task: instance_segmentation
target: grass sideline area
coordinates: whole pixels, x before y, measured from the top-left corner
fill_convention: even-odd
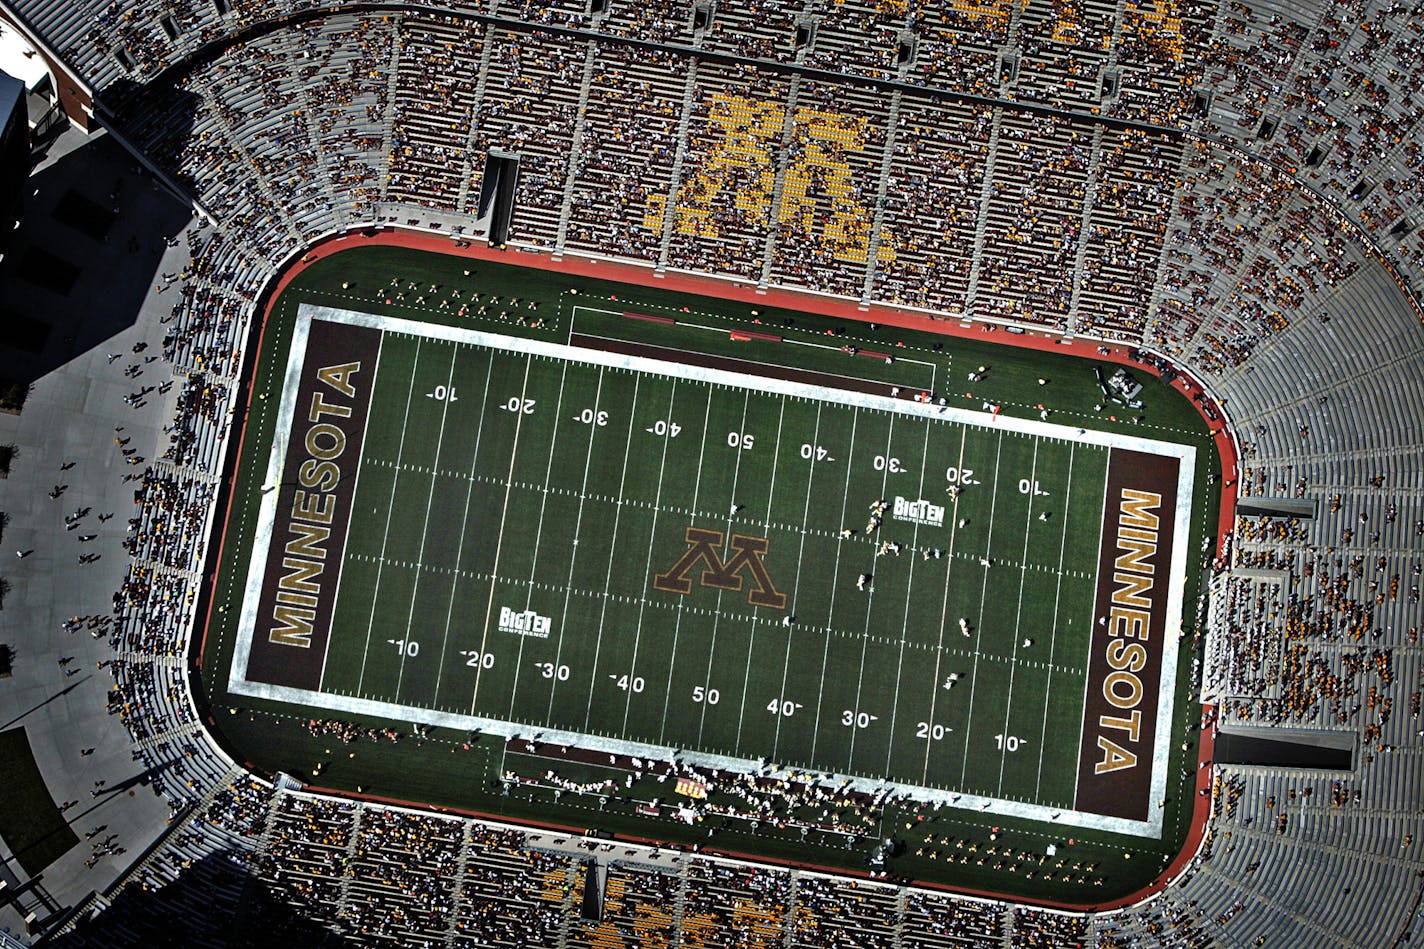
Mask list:
[[[0,836],[29,877],[34,878],[78,843],[78,839],[51,797],[32,753],[25,728],[21,727],[0,732],[0,774],[4,775],[5,794],[3,804],[0,808]]]
[[[246,561],[244,545],[256,529],[262,483],[271,449],[279,434],[276,412],[298,302],[304,302],[521,338],[567,338],[573,332],[611,342],[702,353],[711,358],[746,360],[754,350],[757,359],[783,364],[785,368],[831,376],[854,375],[858,380],[943,392],[955,409],[982,412],[986,403],[1000,406],[1005,417],[1037,418],[1040,403],[1049,407],[1051,419],[1066,426],[1190,444],[1198,448],[1194,476],[1201,502],[1190,522],[1189,536],[1177,540],[1194,553],[1216,521],[1215,498],[1204,488],[1219,464],[1204,422],[1188,401],[1144,372],[1136,373],[1148,386],[1141,412],[1117,414],[1112,409],[1096,410],[1102,399],[1093,380],[1092,361],[994,344],[986,340],[942,337],[896,329],[874,329],[823,316],[769,309],[752,313],[744,302],[686,295],[673,291],[539,273],[522,268],[427,254],[382,246],[349,251],[324,258],[302,272],[274,305],[255,373],[257,395],[248,424],[218,578],[214,591],[212,621],[204,648],[204,679],[210,692],[218,727],[240,755],[264,770],[287,770],[309,778],[318,773],[317,783],[409,800],[576,826],[593,825],[626,833],[691,842],[706,841],[710,830],[715,830],[718,847],[820,864],[863,868],[866,853],[877,837],[889,834],[903,838],[905,854],[893,861],[896,874],[1044,900],[1105,900],[1109,894],[1138,886],[1176,852],[1172,842],[1181,840],[1192,808],[1191,791],[1169,793],[1162,817],[1164,832],[1160,841],[1080,829],[1074,830],[1075,857],[1067,864],[1093,868],[1079,872],[1023,874],[1026,859],[1016,847],[1043,849],[1043,839],[1056,839],[1066,845],[1067,833],[1045,833],[1044,822],[996,815],[990,819],[955,808],[908,814],[884,813],[875,829],[848,840],[842,835],[805,836],[777,826],[750,827],[726,820],[714,828],[692,827],[629,813],[603,799],[566,799],[553,788],[523,783],[500,786],[494,781],[499,775],[523,769],[535,777],[551,764],[547,756],[513,754],[500,735],[486,733],[472,739],[466,730],[436,728],[421,739],[413,736],[407,720],[344,714],[250,696],[226,695],[224,686],[235,640],[235,624]],[[870,457],[881,459],[881,470],[868,463],[855,471],[856,487],[839,489],[857,518],[864,514],[865,497],[872,501],[883,495],[891,459],[916,476],[945,466],[936,458],[932,465],[924,447],[903,449],[896,443]],[[558,416],[559,423],[580,424],[596,438],[600,413],[631,405],[616,451],[596,453],[610,459],[610,476],[627,467],[629,457],[646,457],[648,452],[631,447],[632,433],[644,431],[643,419],[632,425],[641,399],[630,392]],[[1200,714],[1185,700],[1191,649],[1183,649],[1178,658],[1178,696],[1168,772],[1192,771],[1188,731]],[[379,753],[363,752],[364,743],[349,748],[329,735],[311,734],[310,720],[328,717],[404,736],[398,741],[382,738]],[[413,392],[433,398],[438,379],[415,379],[419,372],[414,342],[409,340],[408,369],[387,375],[401,381],[401,391],[375,401],[374,413],[414,402]],[[650,694],[652,687],[634,692],[639,670],[619,667],[608,673],[607,698],[623,699],[623,721],[644,721],[646,715],[632,715],[634,695]],[[452,288],[462,288],[465,301],[476,288],[483,298],[520,299],[519,310],[501,306],[502,316],[487,304],[483,315],[471,304],[461,316],[456,305],[447,303]],[[777,459],[811,446],[807,469],[813,469],[820,450],[835,457],[842,449],[821,443],[822,438],[794,436],[776,454]],[[571,775],[622,779],[622,770],[564,761],[557,764],[560,777],[568,781]],[[541,404],[563,405],[562,399],[586,395],[596,383],[591,377],[566,387],[568,395],[557,387],[536,397]],[[642,312],[681,314],[680,324],[618,319],[622,306]],[[786,511],[773,511],[774,500],[754,493],[747,506],[767,511],[756,516],[767,523],[786,523]],[[373,427],[372,457],[379,455],[380,442],[404,430],[401,412],[391,421]],[[1190,612],[1196,602],[1197,566],[1195,553],[1189,558],[1184,602]],[[368,550],[386,541],[358,540],[362,531],[370,535],[376,521],[363,509],[364,517],[353,523],[353,537]],[[650,549],[647,562],[676,559],[680,538],[661,538],[656,557]],[[629,804],[667,795],[667,789],[631,787],[624,796]],[[990,510],[973,511],[968,519],[986,527],[1013,521]],[[734,337],[740,331],[778,336],[793,344],[773,346]],[[740,418],[708,427],[700,434],[741,434]],[[847,353],[845,346],[895,355],[895,360],[861,359]],[[911,596],[911,583],[891,584],[886,601],[894,603]],[[1014,500],[1023,507],[1018,518],[1034,529],[1038,524],[1029,516],[1034,498],[1029,494]],[[368,607],[370,627],[399,627],[398,617],[385,616],[377,623],[374,604]],[[1063,754],[1065,743],[1076,746],[1076,731],[1055,743],[1052,731],[1044,734],[1055,753]],[[684,486],[699,474],[696,467],[678,470],[667,480]],[[994,849],[995,860],[955,860],[967,853],[980,853],[981,846]],[[961,750],[955,762],[962,777],[978,771]],[[787,412],[812,412],[784,399],[778,415],[783,426]],[[1065,551],[1068,547],[1069,531],[1062,520],[1052,526]],[[764,670],[766,663],[742,660],[737,667],[751,681],[750,669]],[[1002,767],[999,787],[979,789],[989,796],[1019,797],[1002,786]],[[408,596],[390,598],[390,607],[415,613]],[[1073,561],[1091,556],[1083,540],[1074,539]],[[591,677],[581,694],[589,710],[606,702],[594,703]],[[739,701],[737,728],[747,728],[747,700]],[[1066,459],[1046,456],[1045,470],[1062,471]],[[846,581],[835,572],[821,583],[839,591]],[[1124,847],[1149,857],[1135,864],[1125,862]],[[842,440],[847,434],[840,418],[827,428]],[[895,683],[895,671],[874,663],[889,685]],[[744,637],[739,644],[748,657],[755,652],[755,641]],[[544,462],[549,471],[569,467],[564,461],[557,464],[546,452]],[[1046,726],[1045,703],[1038,704],[1036,727]],[[370,575],[356,587],[368,587],[375,598],[377,581]],[[500,662],[497,668],[529,671],[525,664]],[[724,459],[708,477],[730,475]],[[986,366],[981,379],[969,384],[965,376]],[[425,466],[444,467],[443,456],[425,459]],[[1061,791],[1058,797],[1045,797],[1046,805],[1064,806]],[[802,479],[801,496],[809,509],[810,490]],[[564,663],[551,663],[553,686]],[[746,452],[739,446],[723,445],[737,458]],[[991,609],[1002,609],[1006,604],[984,596]],[[677,687],[690,693],[697,686],[690,679]],[[814,760],[808,760],[805,766],[838,771]],[[852,708],[852,733],[863,708]],[[551,429],[545,436],[545,449],[558,435]],[[842,770],[873,775],[874,767]],[[394,466],[385,490],[394,494]],[[1029,598],[1032,610],[1037,605],[1041,589]],[[705,398],[701,406],[710,417],[713,406]],[[819,730],[824,735],[830,724],[823,715]],[[943,491],[944,473],[939,472],[936,491]],[[797,426],[815,424],[808,413]],[[391,276],[399,276],[401,284],[392,291]],[[576,420],[585,410],[592,413],[584,423]],[[992,692],[1000,688],[990,678],[985,682]],[[393,644],[377,641],[382,650],[393,650]],[[1022,532],[1013,542],[1028,546]],[[704,697],[711,686],[706,679],[701,684]],[[358,662],[353,674],[359,679],[363,670]],[[911,712],[906,722],[923,721]],[[751,722],[752,729],[764,728],[764,722]],[[468,382],[453,387],[467,393]],[[830,499],[817,497],[818,509]],[[1012,861],[997,857],[1013,851]],[[544,322],[544,327],[531,326],[535,318]],[[1191,626],[1192,617],[1184,616],[1183,626]],[[871,745],[876,759],[882,746]],[[642,563],[635,583],[642,584]],[[453,356],[445,363],[453,374]],[[630,596],[637,592],[630,588],[619,595]],[[659,697],[670,691],[663,682]],[[571,512],[552,521],[561,524]],[[1001,752],[996,764],[1009,760]],[[931,497],[928,490],[913,497]],[[387,442],[385,460],[392,459]],[[770,447],[764,435],[760,446]]]

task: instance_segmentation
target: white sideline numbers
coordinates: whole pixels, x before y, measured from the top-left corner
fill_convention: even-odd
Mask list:
[[[900,460],[896,457],[889,457],[882,455],[875,455],[873,461],[873,467],[875,471],[887,471],[890,473],[901,473],[905,471]]]
[[[489,652],[469,651],[461,651],[460,655],[465,657],[465,666],[472,668],[489,669],[493,667],[495,659],[494,654]]]
[[[922,721],[917,723],[916,730],[916,737],[921,739],[942,740],[951,730],[940,724],[933,724]]]
[[[517,397],[511,397],[502,406],[505,410],[516,414],[533,415],[536,400]]]
[[[436,385],[433,392],[427,393],[427,397],[431,398],[437,401],[453,402],[459,400],[454,386]]]
[[[631,677],[626,674],[619,676],[610,674],[609,678],[614,680],[617,687],[622,690],[637,693],[643,693],[645,686],[645,681],[643,677],[639,676],[635,676]]]
[[[795,714],[795,712],[803,707],[801,703],[797,703],[787,699],[773,699],[765,708],[774,715],[779,715],[783,717],[789,717]]]
[[[854,710],[846,709],[842,711],[841,721],[844,726],[860,729],[866,728],[873,722],[878,720],[878,716],[873,715],[866,712],[857,712]]]
[[[705,688],[702,686],[695,686],[692,691],[692,699],[694,703],[704,703],[708,705],[717,705],[720,699],[720,692],[715,688]]]
[[[556,665],[553,663],[541,662],[535,664],[542,678],[555,680],[560,682],[567,681],[570,677],[570,668],[566,665]]]
[[[979,482],[973,479],[974,469],[955,467],[949,467],[946,471],[946,480],[951,484],[969,485],[978,484]]]
[[[659,419],[650,427],[645,430],[647,433],[665,437],[674,438],[678,436],[682,429],[680,424],[666,420]]]
[[[419,654],[419,641],[403,639],[387,639],[387,643],[392,645],[396,648],[397,652],[403,656],[413,658]]]
[[[1010,752],[1016,752],[1023,744],[1027,744],[1017,736],[998,734],[995,737],[999,749]]]
[[[609,416],[606,411],[585,408],[573,420],[585,424],[590,424],[600,427],[605,427],[608,423]]]
[[[824,461],[833,462],[835,458],[831,458],[825,448],[819,445],[815,445],[808,443],[803,443],[800,448],[800,457],[804,460]]]
[[[1019,492],[1023,494],[1031,494],[1035,496],[1044,496],[1049,493],[1041,489],[1037,480],[1025,478],[1019,480],[1018,485]]]
[[[748,451],[754,447],[754,434],[733,431],[728,433],[727,438],[727,445],[730,447]]]

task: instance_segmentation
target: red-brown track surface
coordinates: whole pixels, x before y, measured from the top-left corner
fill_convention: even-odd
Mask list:
[[[266,287],[259,302],[262,324],[256,346],[260,349],[271,307],[288,285],[312,262],[338,251],[364,246],[395,246],[451,256],[516,265],[541,270],[746,302],[749,307],[772,307],[960,338],[984,339],[987,334],[1003,332],[998,326],[956,318],[935,319],[922,313],[891,305],[866,305],[809,292],[781,289],[760,289],[748,282],[626,264],[565,253],[561,256],[501,249],[432,234],[384,227],[352,231],[322,239],[293,261]],[[1023,899],[983,890],[914,881],[918,886],[1009,902],[1039,905],[1063,910],[1100,912],[1132,905],[1163,891],[1191,862],[1204,837],[1211,806],[1212,761],[1216,728],[1215,709],[1206,705],[1197,739],[1198,759],[1191,826],[1181,851],[1149,885],[1128,896],[1100,903],[1073,903]],[[1220,458],[1223,482],[1217,534],[1217,557],[1224,557],[1229,549],[1239,477],[1236,444],[1214,399],[1179,366],[1172,386],[1193,402],[1210,426]],[[1052,331],[1031,330],[994,337],[1003,344],[1121,364],[1161,377],[1156,367],[1130,359],[1131,346],[1090,339],[1068,339]],[[504,822],[510,820],[495,814],[431,806],[395,798],[310,786],[312,792]],[[789,861],[729,851],[704,851],[766,864],[792,865]],[[802,867],[837,875],[872,878],[865,872],[797,862]],[[218,554],[207,576],[212,581],[226,543],[226,526],[233,499],[229,497]],[[525,821],[530,826],[581,835],[579,828]],[[658,846],[656,839],[622,836],[620,840]],[[254,391],[248,379],[246,412],[250,412]],[[201,665],[207,625],[197,655]],[[209,602],[209,626],[216,599]],[[241,458],[241,437],[234,457]]]

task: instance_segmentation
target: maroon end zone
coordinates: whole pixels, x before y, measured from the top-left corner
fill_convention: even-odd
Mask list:
[[[286,454],[283,460],[270,542],[263,558],[263,580],[244,678],[250,681],[310,690],[319,688],[337,587],[338,574],[351,514],[356,471],[360,458],[381,336],[377,329],[311,320],[296,391]]]
[[[1109,459],[1098,570],[1098,576],[1075,804],[1077,810],[1137,821],[1148,820],[1154,803],[1150,799],[1163,655],[1166,606],[1171,582],[1170,570],[1180,462],[1178,458],[1112,448]]]

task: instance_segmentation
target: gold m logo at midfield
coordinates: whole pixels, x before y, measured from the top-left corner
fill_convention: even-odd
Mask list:
[[[688,526],[684,537],[689,547],[671,568],[654,576],[653,585],[655,589],[682,594],[690,593],[693,585],[687,576],[699,562],[705,564],[700,580],[702,586],[735,592],[743,589],[743,570],[749,572],[753,587],[748,593],[748,601],[754,605],[785,609],[786,595],[777,591],[762,559],[769,549],[769,542],[766,538],[732,534],[727,545],[734,554],[725,562],[719,552],[724,540],[724,532]]]

